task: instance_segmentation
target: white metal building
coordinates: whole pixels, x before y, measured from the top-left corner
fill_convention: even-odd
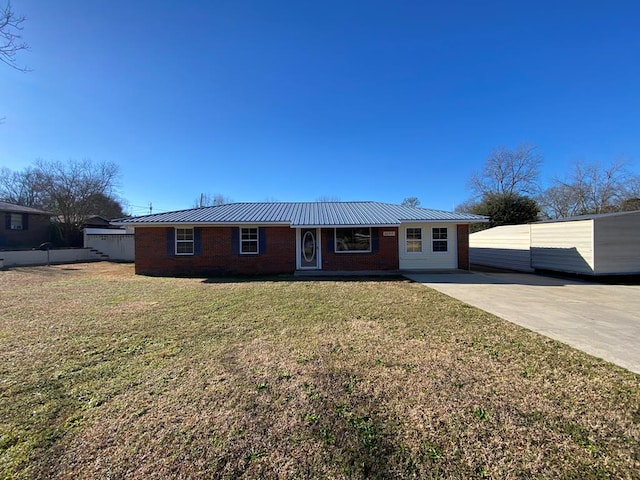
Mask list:
[[[501,226],[470,234],[470,263],[474,264],[527,272],[534,271],[531,266],[530,245],[530,224]]]
[[[538,270],[546,270],[589,275],[640,275],[640,211],[594,215],[589,215],[534,223],[527,225],[504,227],[498,227],[470,235],[470,260],[472,264],[484,265],[523,271]]]

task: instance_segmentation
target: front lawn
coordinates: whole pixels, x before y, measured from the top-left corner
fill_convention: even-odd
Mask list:
[[[401,279],[327,280],[305,281],[280,278],[245,280],[170,279],[135,276],[131,265],[102,263],[0,270],[0,479],[53,479],[381,478],[640,478],[640,376],[499,319],[418,284]]]

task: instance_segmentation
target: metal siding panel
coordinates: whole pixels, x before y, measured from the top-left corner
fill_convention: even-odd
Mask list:
[[[469,236],[470,256],[470,262],[475,264],[521,271],[532,271],[530,252],[530,225],[500,226],[474,233]]]
[[[625,215],[601,217],[594,220],[594,239],[595,273],[600,275],[611,274],[640,274],[640,211]]]
[[[531,263],[533,268],[566,272],[590,274],[594,274],[593,247],[593,220],[581,220],[580,221],[549,223],[541,223],[531,224]]]

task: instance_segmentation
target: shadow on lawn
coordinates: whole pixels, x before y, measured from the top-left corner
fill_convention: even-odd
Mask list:
[[[358,377],[352,372],[340,370],[335,372],[319,373],[314,379],[314,384],[309,386],[308,393],[312,413],[308,417],[307,422],[313,436],[324,444],[326,454],[331,464],[337,466],[350,478],[391,478],[393,473],[392,458],[395,451],[394,440],[396,422],[379,414],[379,406],[375,400],[363,392],[358,392]]]

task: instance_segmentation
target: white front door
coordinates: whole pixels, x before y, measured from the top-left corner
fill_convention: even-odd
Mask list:
[[[297,230],[297,269],[320,269],[321,264],[320,243],[320,229],[314,228],[302,228]]]

